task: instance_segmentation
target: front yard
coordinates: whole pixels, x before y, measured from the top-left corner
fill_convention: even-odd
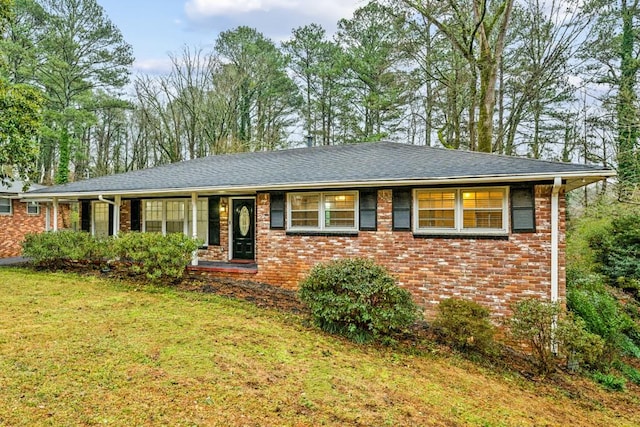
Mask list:
[[[434,348],[432,352],[359,345],[326,335],[305,325],[304,318],[209,294],[176,291],[164,288],[148,288],[68,274],[37,273],[18,269],[0,269],[0,425],[180,425],[235,426],[456,425],[608,425],[640,425],[639,396],[635,388],[624,394],[603,391],[589,381],[576,379],[568,390],[527,380],[513,374],[497,374]]]

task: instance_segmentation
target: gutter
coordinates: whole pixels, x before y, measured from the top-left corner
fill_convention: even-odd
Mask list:
[[[557,172],[531,175],[504,175],[469,177],[455,177],[426,179],[422,178],[393,180],[367,180],[331,182],[309,182],[282,184],[208,186],[173,188],[123,190],[113,190],[94,192],[71,191],[25,193],[20,196],[25,199],[45,199],[53,197],[69,198],[100,197],[105,196],[176,195],[180,194],[188,195],[194,192],[206,195],[229,195],[250,194],[263,191],[278,191],[316,189],[363,188],[373,187],[380,188],[406,186],[415,186],[478,184],[528,182],[546,181],[557,178]],[[564,179],[586,179],[585,183],[594,182],[616,175],[615,171],[601,170],[590,173],[582,171],[563,173]],[[98,199],[108,203],[114,202],[104,199]]]
[[[559,298],[559,195],[562,184],[562,177],[555,177],[552,189],[551,202],[551,293],[550,297],[552,302],[557,302]]]

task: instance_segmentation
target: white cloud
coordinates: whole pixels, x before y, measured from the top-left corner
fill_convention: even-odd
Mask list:
[[[171,59],[167,55],[167,57],[159,59],[155,58],[147,59],[136,59],[133,65],[134,71],[138,71],[145,74],[158,75],[165,74],[171,71],[172,67]]]
[[[285,11],[293,15],[314,17],[319,21],[333,20],[337,21],[341,18],[350,18],[354,10],[365,5],[365,0],[327,0],[319,1],[297,0],[188,0],[185,5],[186,16],[195,21],[200,21],[208,18],[259,12]]]

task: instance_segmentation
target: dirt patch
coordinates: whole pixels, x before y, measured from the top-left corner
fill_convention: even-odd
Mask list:
[[[295,291],[289,290],[266,284],[243,280],[236,280],[225,278],[209,278],[205,281],[201,280],[185,280],[178,285],[178,289],[182,290],[206,293],[210,293],[243,300],[251,302],[260,307],[265,308],[270,308],[299,314],[307,312],[306,306],[299,300]]]

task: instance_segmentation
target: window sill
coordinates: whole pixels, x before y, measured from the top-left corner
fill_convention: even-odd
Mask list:
[[[500,240],[509,241],[509,234],[483,234],[461,233],[413,233],[414,238],[435,239],[456,239],[479,240]]]
[[[333,236],[337,236],[358,237],[358,231],[314,231],[310,230],[306,231],[302,230],[288,230],[285,235],[292,236],[326,236],[328,237]]]

